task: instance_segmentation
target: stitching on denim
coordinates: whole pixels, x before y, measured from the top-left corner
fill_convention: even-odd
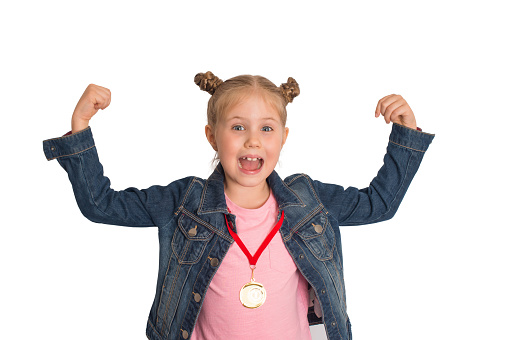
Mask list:
[[[313,193],[314,197],[321,206],[323,207],[323,205],[314,188],[313,184],[313,180],[307,175],[303,173],[299,175],[291,181],[291,183],[294,182],[295,179],[303,177],[304,178],[305,178],[309,188],[310,188]]]
[[[331,223],[329,222],[326,217],[326,224],[323,229],[322,233],[313,237],[311,237],[311,239],[315,239],[320,237],[322,239],[320,243],[324,246],[330,255],[325,257],[318,256],[311,247],[307,246],[311,241],[310,242],[309,240],[307,244],[306,238],[302,236],[300,236],[307,247],[314,256],[316,258],[320,261],[327,261],[332,260],[334,256],[333,252],[335,248],[336,244],[336,240],[333,244],[333,246],[331,250],[329,248],[327,244],[327,240],[324,236],[324,235],[326,228],[330,228],[329,224]],[[305,224],[307,224],[311,219],[304,223]],[[297,232],[298,231],[302,228],[300,227],[301,228],[297,228]],[[318,213],[312,217],[312,218],[318,215]]]
[[[397,198],[398,195],[400,191],[403,187],[406,180],[407,175],[413,155],[413,153],[410,153],[410,155],[407,166],[399,187],[396,193],[393,198],[389,203],[389,205],[386,212],[382,214],[378,217],[369,222],[365,223],[368,224],[375,223],[380,220],[391,211],[393,203]],[[347,220],[351,215],[352,217],[354,213],[358,208],[358,204],[354,209],[344,220]],[[360,225],[355,222],[351,223],[353,224],[343,223],[346,225]],[[340,221],[341,225],[342,221]]]
[[[207,264],[210,257],[209,256],[213,250],[218,240],[218,238],[216,238],[214,243],[211,247],[208,253],[207,257],[197,275],[192,288],[192,292],[194,292],[195,287],[198,280],[199,276],[204,268]],[[215,274],[213,274],[207,286],[201,297],[201,299],[197,313],[198,316],[204,302],[204,298],[206,294],[207,290],[207,287],[209,287],[209,283],[210,283],[214,275]],[[187,305],[184,316],[185,315],[187,315],[187,312],[191,302],[191,299],[189,299]],[[190,330],[189,337],[193,331],[194,326],[195,328],[195,322],[193,326],[192,324],[192,330]],[[181,325],[180,323],[180,328],[184,327],[183,326],[183,322],[186,320],[184,319],[183,319]],[[216,273],[217,269],[213,271]],[[195,319],[196,323],[197,319]]]
[[[169,298],[165,306],[164,318],[162,321],[162,333],[164,333],[166,328],[171,326],[171,325],[174,320],[174,315],[176,315],[176,311],[175,310],[172,319],[171,317],[171,322],[168,324],[166,320],[167,311],[169,310],[169,306],[171,302],[173,295],[174,289],[176,286],[176,282],[178,279],[181,267],[181,264],[178,264],[178,268],[176,270],[176,274],[174,277],[173,282],[171,286],[171,290],[169,293]],[[176,303],[177,307],[178,303]],[[185,285],[185,283],[182,284]]]
[[[230,242],[234,241],[233,240],[231,236],[225,234],[220,230],[215,227],[209,223],[199,218],[185,208],[183,206],[182,210],[186,215],[198,223],[199,223],[207,227],[211,230],[216,234],[219,235]]]
[[[303,201],[295,191],[290,188],[288,184],[287,184],[283,181],[281,181],[284,186],[289,190],[298,198],[299,202],[300,203],[294,204],[294,203],[282,205],[285,207],[285,206],[294,205],[299,205],[303,204],[304,206],[304,202]],[[292,184],[292,181],[291,182]]]
[[[299,174],[298,174],[290,180],[287,184],[290,185],[296,180],[304,176],[306,174],[301,174],[303,173]]]
[[[390,139],[389,138],[389,142],[390,142],[396,145],[412,150],[422,152],[424,152],[422,153],[426,152],[426,151],[413,148],[400,144],[399,144],[395,142]]]
[[[159,321],[158,320],[159,317],[161,304],[166,281],[167,280],[171,262],[172,259],[174,254],[172,248],[171,250],[171,255],[168,262],[168,266],[166,270],[160,296],[159,299],[159,303],[158,303],[156,319],[157,325]]]
[[[216,209],[214,210],[201,210],[201,214],[206,214],[219,212],[224,213],[227,211],[224,209]]]
[[[321,203],[320,199],[317,194],[313,186],[313,182],[312,181],[308,175],[304,174],[304,176],[306,179],[309,185],[309,186],[313,193],[316,200],[323,206],[322,201]]]
[[[205,248],[205,244],[200,254],[201,255],[197,254],[197,259],[193,261],[188,261],[184,260],[190,248],[193,243],[191,242],[203,242],[208,243],[212,237],[214,233],[210,233],[206,238],[192,239],[188,239],[186,236],[186,232],[180,222],[183,217],[182,215],[178,221],[178,225],[174,232],[171,242],[171,245],[174,249],[176,233],[179,232],[183,233],[186,239],[184,248],[179,254],[175,254],[180,264],[193,264],[197,263],[202,256]],[[187,216],[189,215],[184,215]]]
[[[94,206],[102,213],[106,215],[101,209],[99,209],[97,204],[93,195],[93,193],[90,189],[90,185],[88,180],[85,174],[83,160],[81,155],[78,156],[80,167],[80,169],[84,180],[86,184],[86,187],[91,198]]]
[[[387,211],[376,219],[375,218],[374,222],[377,221],[382,218],[390,212],[392,208],[393,204],[397,199],[398,196],[400,192],[404,186],[408,173],[410,166],[411,161],[413,157],[413,153],[410,153],[410,156],[407,162],[407,166],[403,177],[401,181],[401,183],[398,189],[390,203]]]
[[[412,131],[416,131],[420,133],[423,133],[430,136],[434,136],[434,134],[427,133],[422,131],[416,130],[418,129],[413,129],[403,125],[396,123],[393,122],[394,125],[397,125],[410,130]]]
[[[226,212],[226,210],[225,209],[203,210],[204,200],[205,196],[206,198],[206,193],[208,188],[208,184],[211,180],[207,179],[205,184],[200,201],[200,202],[197,212],[198,210],[198,214],[205,214],[217,212]]]
[[[183,248],[179,253],[180,254],[175,253],[175,255],[177,259],[179,264],[188,264],[188,262],[182,260],[181,258],[185,258],[187,252],[189,247],[190,247],[190,241],[187,240]],[[179,229],[179,227],[173,234],[173,236],[171,242],[171,249],[173,249],[175,248],[175,244],[174,240],[176,236],[176,234]]]
[[[309,213],[303,218],[292,228],[291,227],[291,231],[289,234],[286,239],[287,239],[291,238],[294,233],[304,224],[306,223],[316,215],[322,208],[323,207],[322,204],[320,204]]]
[[[323,237],[323,241],[324,239],[326,249],[332,254],[331,257],[331,258],[333,257],[333,253],[336,246],[336,241],[334,238],[334,242],[331,244],[333,245],[330,251],[328,244],[328,238],[324,238],[324,235],[325,229],[322,233],[321,237]],[[329,226],[325,226],[325,228],[329,228]],[[334,230],[333,233],[334,235]]]
[[[161,338],[162,338],[161,334],[157,331],[155,326],[153,324],[149,318],[148,320],[151,330],[152,331],[158,336]]]
[[[213,235],[213,233],[210,233],[209,235],[203,238],[204,237],[196,237],[197,235],[193,237],[189,236],[190,240],[201,241],[209,241]],[[183,217],[182,215],[178,220],[178,225],[180,228],[180,229],[184,234],[186,236],[188,235],[188,231],[185,230],[183,225],[181,221]],[[196,220],[191,217],[192,216],[184,215],[187,216],[193,220],[195,221]],[[210,228],[205,227],[208,229]]]
[[[328,290],[324,279],[318,270],[316,270],[316,269],[311,262],[307,260],[307,262],[311,265],[314,270],[314,272],[318,274],[321,279],[322,282],[327,292]],[[325,316],[323,312],[322,314],[322,318],[326,331],[327,335],[329,333],[327,329],[327,325],[325,321]],[[302,246],[298,243],[296,239],[293,239],[293,240],[302,251]],[[322,304],[319,298],[319,296],[316,291],[316,295],[315,295],[318,300],[320,305],[322,306]],[[334,314],[333,308],[331,308],[331,312],[335,321],[336,321],[336,317]],[[343,339],[340,333],[339,328],[338,326],[337,329],[340,339]]]
[[[184,207],[186,200],[192,189],[193,185],[197,180],[197,179],[195,176],[190,183],[190,184],[184,195],[184,196],[175,214],[176,215],[181,212],[181,211]]]
[[[340,281],[339,279],[340,285],[342,288],[342,290],[343,294],[340,294],[342,298],[342,300],[345,306],[345,314],[348,316],[346,312],[347,310],[347,306],[345,297],[344,280],[342,276],[340,273],[339,269],[336,267],[336,263],[334,262],[333,261],[333,266],[334,266],[336,271],[338,275],[341,279]],[[342,272],[343,270],[343,266],[341,266],[342,268]],[[339,260],[339,257],[338,258]]]
[[[177,212],[173,215],[172,216],[168,222],[161,227],[158,228],[162,228],[163,229],[168,227],[175,218],[177,218]]]
[[[89,195],[92,199],[93,204],[98,211],[107,216],[113,218],[113,216],[100,209],[92,192],[90,189],[90,185],[85,173],[84,168],[83,162],[84,162],[82,155],[79,155],[80,165],[81,170],[84,180],[86,184],[86,187],[89,193]],[[146,208],[143,203],[142,205],[143,207],[146,212],[150,217],[152,219],[151,215],[149,213],[146,209]],[[139,226],[153,226],[156,224],[152,223],[151,224],[147,224],[145,225],[139,224]],[[127,221],[122,218],[118,218],[118,220],[120,220],[127,225],[131,225],[124,222],[126,222]]]
[[[184,195],[182,196],[184,196],[181,202],[176,206],[178,207],[174,213],[172,217],[163,227],[164,228],[168,226],[174,219],[178,217],[178,215],[183,207],[184,202],[195,180],[195,176],[189,183]]]
[[[47,158],[47,160],[51,160],[63,157],[66,157],[76,155],[86,151],[96,146],[94,145],[86,149],[79,151],[75,153],[71,154],[62,155],[51,158]]]
[[[166,319],[167,312],[170,304],[171,303],[173,294],[177,279],[178,279],[180,270],[181,268],[181,264],[179,264],[177,268],[172,282],[171,287],[167,301],[166,301],[164,314],[162,322],[162,333],[164,333],[166,328],[168,327],[168,325]],[[171,324],[173,320],[174,319],[174,314],[170,322]]]
[[[336,283],[333,277],[330,272],[329,267],[328,269],[327,263],[323,263],[323,264],[327,271],[335,287],[336,290]],[[340,303],[340,309],[346,317],[347,314],[346,311],[344,311]],[[342,302],[343,301],[343,297],[341,295],[340,298],[342,298]],[[340,274],[337,271],[338,275]],[[341,283],[340,281],[340,285],[341,287]],[[338,294],[340,295],[342,294]],[[336,270],[336,267],[335,268]]]
[[[62,139],[70,137],[75,136],[90,129],[90,127],[89,126],[84,129],[80,131],[69,135],[53,138],[45,140],[44,142],[49,141],[55,140]]]
[[[199,212],[203,211],[202,208],[202,207],[204,203],[204,198],[205,198],[208,186],[209,180],[206,180],[202,193],[202,195],[200,201],[199,206],[197,211]]]

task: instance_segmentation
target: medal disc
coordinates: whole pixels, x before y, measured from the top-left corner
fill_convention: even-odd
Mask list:
[[[266,291],[262,284],[255,282],[249,282],[242,287],[240,291],[240,300],[244,307],[251,308],[251,309],[259,307],[265,302],[266,298]]]

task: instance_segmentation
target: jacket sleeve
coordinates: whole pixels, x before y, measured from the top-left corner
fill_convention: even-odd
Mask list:
[[[417,171],[425,153],[434,138],[434,134],[430,134],[393,123],[392,129],[382,166],[375,177],[367,188],[359,189],[352,187],[345,189],[341,186],[314,181],[315,188],[322,202],[326,208],[338,221],[339,225],[346,226],[369,224],[384,221],[393,217],[399,206],[411,182]]]
[[[141,227],[153,226],[168,222],[179,201],[179,196],[185,185],[183,180],[177,181],[165,186],[153,186],[147,189],[139,190],[131,187],[121,191],[116,191],[110,188],[110,181],[103,173],[103,168],[99,160],[91,129],[89,127],[77,133],[43,141],[43,149],[48,160],[56,159],[67,173],[73,189],[74,195],[80,210],[86,218],[94,222],[124,226]],[[167,211],[166,217],[161,215],[159,211]]]

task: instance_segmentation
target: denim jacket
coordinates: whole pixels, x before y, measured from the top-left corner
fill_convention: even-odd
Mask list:
[[[87,128],[75,134],[43,141],[43,149],[48,160],[56,159],[68,174],[79,207],[84,216],[93,222],[135,227],[157,226],[159,233],[159,270],[155,298],[149,314],[146,335],[150,340],[189,339],[193,330],[209,284],[234,240],[227,230],[225,217],[235,232],[235,216],[228,212],[225,199],[223,167],[219,164],[208,179],[189,177],[177,180],[165,186],[152,186],[146,189],[128,188],[119,192],[111,189],[109,179],[103,175],[103,169],[98,157],[91,130]],[[274,170],[267,179],[279,207],[279,216],[284,210],[284,221],[279,231],[289,254],[314,291],[322,310],[322,316],[318,317],[311,306],[308,312],[309,324],[324,324],[328,339],[352,339],[351,326],[347,312],[343,271],[342,251],[339,227],[374,223],[388,220],[395,214],[411,182],[434,135],[393,124],[383,165],[367,188],[361,189],[323,183],[303,174],[294,174],[282,180]]]

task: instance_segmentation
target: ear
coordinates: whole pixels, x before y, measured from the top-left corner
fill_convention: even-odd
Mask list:
[[[210,125],[206,125],[205,127],[205,131],[206,137],[208,141],[212,147],[215,151],[219,151],[218,150],[215,137],[214,132]]]
[[[289,130],[288,126],[287,128],[286,126],[285,129],[282,141],[282,149],[284,145],[288,136]]]

